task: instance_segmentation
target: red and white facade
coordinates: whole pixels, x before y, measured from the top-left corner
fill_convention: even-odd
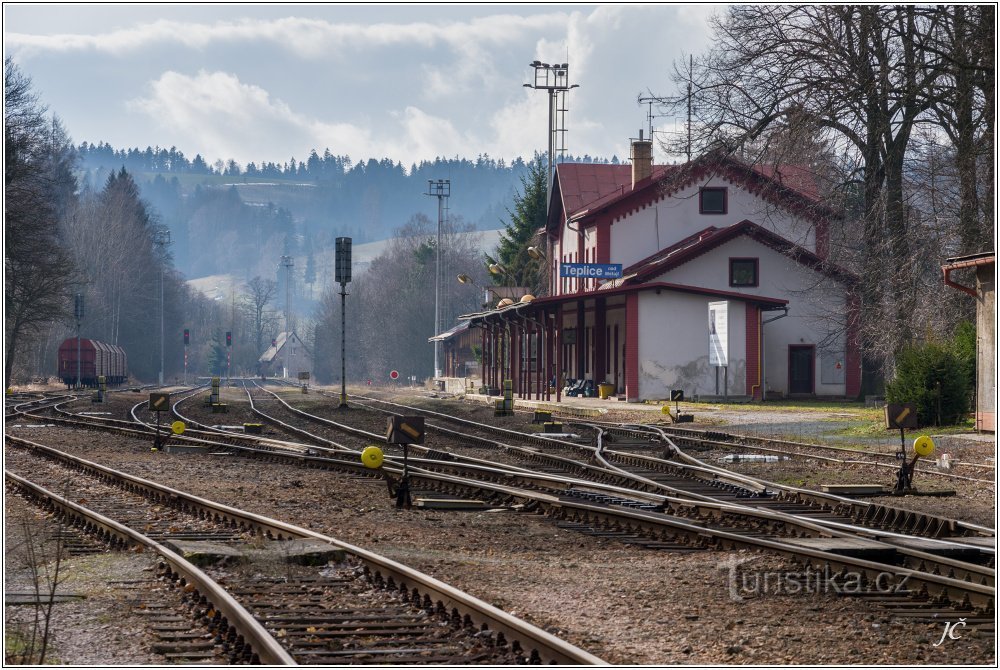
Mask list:
[[[673,389],[683,390],[686,396],[762,399],[765,393],[785,397],[855,397],[860,391],[860,358],[856,338],[857,308],[852,295],[855,277],[827,263],[827,227],[835,215],[817,202],[805,172],[754,169],[728,157],[710,156],[682,166],[651,166],[648,141],[641,152],[633,144],[633,165],[559,164],[554,179],[545,234],[549,273],[549,296],[472,316],[470,324],[482,332],[484,385],[496,387],[509,378],[520,397],[557,399],[567,378],[614,385],[614,392],[630,401],[665,400]],[[623,277],[611,280],[560,278],[560,263],[622,264]],[[726,352],[724,367],[709,355],[709,303],[726,312],[726,340],[715,339]]]

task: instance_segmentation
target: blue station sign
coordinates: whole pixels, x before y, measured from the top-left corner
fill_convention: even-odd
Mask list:
[[[573,263],[560,263],[560,277],[605,279],[616,279],[622,277],[622,264],[595,264]]]

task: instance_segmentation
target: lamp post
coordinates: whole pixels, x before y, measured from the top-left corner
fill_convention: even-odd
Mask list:
[[[294,264],[293,257],[285,255],[281,257],[281,264],[286,270],[286,305],[285,324],[286,328],[285,335],[285,369],[283,377],[287,378],[290,372],[291,368],[290,354],[291,350],[291,314],[290,305],[291,269]]]
[[[555,137],[560,130],[555,125],[557,111],[566,111],[556,109],[556,102],[559,95],[564,96],[565,92],[578,86],[577,84],[569,85],[568,63],[558,64],[549,64],[536,60],[529,64],[534,70],[534,83],[522,85],[527,88],[548,90],[548,160],[547,209],[551,198],[552,181],[554,166],[553,158]]]
[[[346,294],[346,286],[351,280],[351,258],[352,238],[340,237],[336,239],[335,258],[335,281],[341,284],[341,324],[342,328],[341,339],[341,366],[342,386],[340,404],[338,409],[348,409],[346,389]]]
[[[163,267],[165,260],[162,256],[164,248],[171,243],[171,237],[170,230],[165,227],[159,227],[154,232],[153,242],[160,247],[161,256],[160,261],[160,360],[158,380],[159,385],[162,386],[164,378],[164,290]]]
[[[438,217],[436,251],[435,296],[434,336],[441,332],[440,308],[440,295],[442,270],[441,263],[441,238],[445,207],[444,202],[450,195],[450,180],[429,180],[428,191],[426,195],[438,197]],[[440,341],[434,340],[434,377],[438,378],[441,374],[439,362]]]

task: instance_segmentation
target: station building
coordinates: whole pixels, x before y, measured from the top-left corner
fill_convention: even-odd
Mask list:
[[[761,168],[721,154],[710,154],[680,166],[653,166],[651,140],[633,141],[630,165],[562,163],[556,166],[544,236],[547,260],[549,296],[521,300],[464,317],[481,338],[481,384],[490,389],[500,388],[504,379],[512,379],[519,398],[558,400],[571,379],[605,395],[633,402],[668,399],[672,390],[683,390],[686,397],[744,399],[787,397],[855,398],[860,391],[861,361],[857,333],[856,276],[828,262],[828,229],[838,216],[819,202],[810,174],[804,170]],[[588,264],[589,276],[562,276],[563,264]],[[622,265],[621,277],[609,278],[593,274],[609,263]]]
[[[978,431],[996,432],[996,337],[995,252],[985,252],[977,254],[946,259],[942,269],[946,285],[966,293],[976,301],[976,330],[977,334],[975,396],[975,426]],[[970,280],[973,286],[966,285]],[[965,274],[972,276],[959,276]]]

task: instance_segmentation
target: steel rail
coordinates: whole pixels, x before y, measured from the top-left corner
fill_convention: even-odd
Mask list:
[[[860,501],[830,493],[809,490],[768,481],[761,479],[756,480],[770,488],[782,491],[801,499],[811,499],[817,501],[825,501],[871,509],[875,508],[894,509],[866,501]],[[946,521],[953,528],[963,528],[984,536],[995,537],[995,529],[968,522],[940,517],[933,517],[920,513],[898,510],[904,513],[922,516],[928,519],[935,519]],[[679,449],[675,443],[665,434],[661,433],[664,439],[676,449],[680,457],[690,462],[709,469],[724,470],[703,462]]]
[[[965,570],[979,575],[982,580],[996,578],[993,572],[985,572],[978,566],[921,552],[896,548],[898,553],[907,554],[913,558],[947,566],[953,569]],[[594,484],[585,480],[578,480],[551,475],[538,475],[527,477],[520,473],[505,472],[504,476],[522,479],[521,487],[526,483],[532,486],[537,486],[539,482],[564,482],[567,486],[577,485],[597,487],[607,490],[615,490],[612,486]],[[779,513],[768,511],[749,509],[712,500],[712,504],[702,503],[700,508],[713,509],[718,513],[730,513],[773,520],[782,518]],[[489,490],[528,499],[551,502],[550,495],[526,494],[524,490],[496,484],[485,484],[479,479],[470,484],[476,488]],[[787,523],[816,531],[818,526],[793,516],[782,519]],[[659,495],[660,500],[669,500],[675,504],[690,506],[690,501],[673,499]],[[840,530],[820,529],[820,535],[839,535]],[[414,470],[414,475],[434,478],[417,466]],[[455,464],[451,462],[429,461],[445,467],[454,468]],[[618,489],[618,493],[636,495],[633,489]],[[441,479],[454,483],[460,480],[447,476]],[[695,506],[696,513],[699,506]]]
[[[104,535],[118,538],[120,542],[144,547],[155,552],[167,563],[175,573],[183,577],[223,615],[227,624],[233,626],[255,653],[258,662],[270,665],[298,665],[295,661],[257,619],[220,585],[197,567],[167,547],[126,526],[54,493],[5,469],[5,478],[22,488],[49,501],[72,518],[80,519],[89,526],[101,529]]]
[[[902,554],[922,560],[931,560],[961,569],[966,568],[967,564],[917,550],[899,546],[899,542],[914,536],[861,526],[824,520],[806,520],[814,531],[817,524],[826,528],[827,535],[844,537],[861,535],[869,539],[878,538],[894,544]],[[616,472],[625,478],[658,490],[668,491],[682,497],[691,498],[724,506],[728,505],[730,510],[745,510],[748,515],[755,516],[754,510],[758,509],[751,506],[723,502],[713,497],[687,491],[645,478],[616,467],[603,457],[604,448],[600,437],[606,429],[602,425],[575,421],[570,425],[580,425],[600,431],[595,456],[602,464],[604,470]],[[705,464],[692,457],[693,463],[686,464],[684,470],[703,476],[701,478],[710,481],[720,481],[763,493],[767,493],[767,483],[757,479]],[[951,540],[941,540],[923,537],[926,541],[944,546],[968,548],[983,553],[995,553],[995,549]],[[632,458],[658,464],[666,463],[661,459],[622,452],[610,452],[620,458]],[[283,404],[297,414],[321,421],[325,420],[295,408],[276,395],[271,393]],[[572,463],[578,463],[577,468],[599,476],[605,474],[602,469],[565,459]],[[801,518],[790,513],[772,512],[788,523],[803,522]],[[467,424],[482,425],[428,410],[424,412]],[[509,434],[521,436],[517,432],[505,429],[497,429]],[[677,453],[681,453],[671,440],[666,440]],[[616,490],[617,495],[623,495],[626,488]],[[840,503],[852,501],[838,497]],[[387,401],[378,401],[383,403],[401,406]],[[677,500],[668,496],[664,497],[670,500]],[[591,447],[580,447],[586,449],[595,449]],[[606,486],[610,490],[616,487]]]
[[[374,573],[394,582],[401,591],[416,591],[439,603],[447,610],[453,610],[477,624],[484,624],[491,630],[504,635],[509,642],[518,644],[526,651],[535,652],[542,661],[566,664],[608,665],[601,659],[499,609],[432,577],[390,559],[361,548],[316,532],[202,498],[97,464],[27,440],[7,436],[8,439],[63,460],[76,463],[103,475],[127,481],[132,487],[140,489],[159,499],[184,503],[212,514],[225,521],[251,527],[266,535],[280,540],[294,537],[315,539],[337,547],[353,555],[372,568]]]
[[[913,536],[821,519],[815,520],[801,517],[793,513],[770,510],[762,510],[746,503],[724,503],[724,508],[735,513],[744,513],[754,516],[753,511],[761,511],[773,514],[775,519],[782,520],[790,524],[808,524],[818,535],[839,538],[855,538],[860,537],[892,546],[900,555],[913,560],[928,562],[953,569],[970,571],[983,577],[995,580],[995,570],[958,560],[905,546],[904,542],[908,539],[913,540]],[[931,538],[918,538],[942,547],[967,549],[986,554],[995,554],[995,548],[984,547],[953,540],[942,540]],[[608,462],[608,467],[615,468]],[[646,480],[655,484],[654,480]]]
[[[784,497],[800,501],[821,505],[846,506],[854,510],[851,515],[869,518],[897,513],[901,515],[921,519],[916,522],[917,528],[922,523],[925,527],[931,525],[946,526],[952,533],[962,530],[989,537],[995,537],[995,529],[968,522],[888,507],[884,505],[846,497],[831,493],[799,488],[773,482],[759,478],[751,479]],[[706,463],[682,450],[660,426],[645,424],[621,424],[617,427],[605,426],[609,431],[633,435],[646,435],[652,433],[674,450],[676,458],[695,466],[722,473],[732,473],[732,471]],[[645,459],[655,463],[658,459],[652,457],[619,451],[620,457],[638,460]]]
[[[856,460],[851,460],[797,451],[789,451],[779,448],[760,445],[737,444],[695,436],[696,432],[691,429],[670,429],[681,434],[673,436],[696,441],[710,446],[723,447],[727,449],[739,449],[761,451],[844,464],[855,464],[866,465],[886,469],[898,470],[898,465],[874,461]],[[817,445],[777,440],[766,440],[774,443],[791,445],[795,447],[843,451],[860,455],[889,459],[895,459],[894,455],[873,452],[853,450],[836,446]],[[914,472],[960,480],[989,484],[996,484],[991,480],[987,480],[922,468],[918,468]],[[733,434],[735,438],[750,439],[760,442],[765,440],[741,435]],[[990,468],[995,466],[978,465],[974,466]]]

